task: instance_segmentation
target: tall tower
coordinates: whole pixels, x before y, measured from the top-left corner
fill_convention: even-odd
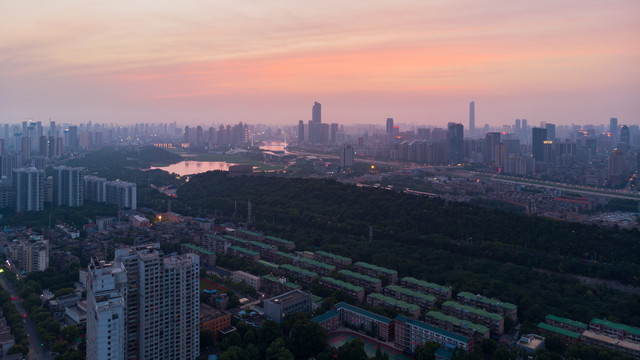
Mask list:
[[[84,173],[84,168],[75,168],[64,166],[53,167],[55,171],[54,184],[54,205],[59,206],[78,207],[84,205],[85,185],[83,177]]]
[[[618,138],[617,136],[618,128],[618,119],[616,118],[610,118],[609,131],[611,138],[613,144],[615,144]]]
[[[13,169],[13,179],[12,184],[15,191],[16,201],[16,212],[33,211],[40,211],[44,210],[44,202],[45,192],[44,190],[45,174],[44,170],[40,170],[33,168],[20,168],[16,169]]]
[[[448,125],[448,131],[447,136],[449,156],[449,162],[453,164],[457,164],[462,162],[464,141],[463,138],[463,125],[450,122]]]
[[[556,125],[554,124],[546,123],[545,126],[545,128],[547,132],[547,140],[554,141],[555,143],[556,137]]]
[[[532,130],[532,154],[534,158],[538,163],[544,161],[544,143],[547,138],[547,129],[540,128],[534,127]]]
[[[475,102],[471,100],[469,107],[469,136],[474,138],[475,134]]]
[[[393,134],[394,132],[394,122],[393,118],[387,118],[386,121],[386,133],[389,134]]]
[[[298,127],[298,143],[303,143],[305,139],[304,134],[304,122],[303,120],[299,120]]]
[[[199,355],[199,258],[193,254],[178,255],[165,257],[158,243],[127,248],[116,249],[114,262],[110,264],[92,262],[88,268],[90,284],[88,294],[89,314],[94,315],[87,318],[87,331],[93,338],[88,340],[87,349],[87,359],[196,359]],[[105,349],[108,345],[113,345],[109,354]],[[108,330],[110,325],[111,333],[99,330]],[[112,310],[106,305],[113,305]]]
[[[321,104],[315,101],[312,110],[312,122],[315,123],[320,124],[321,122]]]

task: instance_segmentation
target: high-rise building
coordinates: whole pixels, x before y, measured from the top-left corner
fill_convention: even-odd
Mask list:
[[[57,206],[79,207],[84,205],[85,193],[85,183],[83,177],[85,168],[76,168],[64,166],[53,167],[55,172],[53,193],[54,199],[53,203]]]
[[[476,102],[472,101],[469,106],[469,136],[473,138],[475,135],[475,103]]]
[[[610,136],[614,144],[616,143],[618,138],[617,134],[618,130],[618,119],[616,118],[610,118],[609,130]]]
[[[88,337],[87,350],[87,359],[195,359],[199,356],[199,260],[197,255],[188,254],[165,257],[158,243],[128,248],[116,249],[114,262],[107,264],[93,260],[88,268],[89,275],[87,333]]]
[[[485,141],[483,155],[483,159],[485,163],[494,164],[495,160],[496,148],[500,145],[501,141],[501,133],[497,132],[487,132],[485,135]]]
[[[556,126],[557,125],[548,123],[544,125],[547,132],[547,140],[554,141],[555,143],[556,137]]]
[[[118,205],[121,208],[128,208],[133,209],[137,208],[137,191],[136,184],[119,180],[115,180],[106,183],[105,193],[106,203]]]
[[[104,178],[93,176],[85,175],[83,179],[84,180],[85,194],[85,199],[88,200],[98,202],[103,202],[103,203],[107,201],[106,194],[106,188],[107,180]]]
[[[624,151],[617,149],[613,149],[609,155],[608,160],[608,174],[607,178],[610,186],[619,186],[623,184],[627,178],[628,172],[628,164],[625,155]]]
[[[321,104],[315,101],[312,110],[312,122],[317,123],[321,123]]]
[[[453,164],[457,164],[461,163],[463,158],[464,142],[463,138],[464,134],[463,125],[450,122],[448,125],[448,131],[447,138],[449,154],[449,162]]]
[[[20,168],[16,169],[13,169],[13,178],[12,185],[14,189],[16,198],[16,212],[33,211],[40,211],[44,210],[44,202],[45,192],[44,190],[45,174],[44,170],[39,170],[35,168]]]
[[[298,143],[302,144],[302,142],[303,144],[305,139],[304,132],[304,122],[303,120],[299,120],[298,127],[297,135],[298,137]]]
[[[626,150],[628,150],[630,146],[630,130],[628,126],[624,125],[623,125],[620,130],[620,135],[619,148]]]
[[[544,162],[544,143],[547,139],[547,129],[535,127],[532,130],[532,154],[534,158],[537,162]]]
[[[353,147],[349,144],[343,144],[340,154],[340,164],[341,168],[343,171],[354,166],[354,151]]]
[[[393,134],[394,132],[394,122],[393,118],[387,118],[386,121],[386,133],[389,134]]]
[[[337,135],[339,131],[339,125],[336,123],[331,123],[330,125],[330,129],[329,142],[332,144],[336,144],[337,140]]]
[[[68,144],[71,151],[77,151],[79,147],[78,131],[78,127],[76,126],[69,126],[68,131]]]
[[[39,236],[32,236],[28,238],[22,238],[8,243],[5,250],[5,254],[9,259],[19,270],[22,273],[28,274],[34,271],[43,271],[47,269],[49,265],[49,245],[48,241]]]

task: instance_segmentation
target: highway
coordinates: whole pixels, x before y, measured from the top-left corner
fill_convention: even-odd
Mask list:
[[[41,340],[35,329],[35,325],[28,315],[24,320],[24,327],[29,339],[29,353],[26,359],[33,360],[53,360],[52,355],[41,346]],[[13,299],[13,302],[18,312],[22,314],[28,314],[22,304],[22,299],[17,294],[11,283],[7,282],[3,273],[0,277],[0,283],[4,289],[8,290]],[[13,272],[6,275],[7,276],[14,276]]]

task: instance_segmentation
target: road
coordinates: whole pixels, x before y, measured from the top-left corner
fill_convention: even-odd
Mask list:
[[[24,319],[24,327],[29,339],[29,353],[27,357],[30,360],[53,360],[52,355],[41,346],[41,340],[35,329],[35,325],[31,319],[28,317]],[[4,274],[0,276],[0,283],[4,289],[8,290],[13,299],[13,302],[18,312],[22,314],[28,314],[22,304],[22,299],[17,294],[12,285],[4,279]],[[13,276],[13,274],[8,274],[8,276]]]

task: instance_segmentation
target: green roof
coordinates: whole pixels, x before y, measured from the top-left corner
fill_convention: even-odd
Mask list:
[[[350,291],[357,292],[363,291],[363,288],[359,286],[330,277],[322,277],[321,279],[325,282],[338,286],[342,288]]]
[[[261,277],[271,281],[280,283],[284,285],[293,289],[301,288],[301,286],[300,285],[289,282],[283,282],[285,283],[280,282],[280,280],[274,276],[270,275],[264,275]]]
[[[480,324],[476,324],[467,320],[463,320],[453,316],[444,314],[444,313],[436,311],[429,311],[426,315],[434,318],[440,320],[459,326],[472,329],[482,334],[484,334],[490,331],[486,326]]]
[[[284,252],[280,251],[276,251],[275,254],[288,258],[293,259],[297,258],[295,256],[289,253]]]
[[[564,323],[569,325],[583,329],[587,329],[587,324],[577,321],[565,318],[559,317],[549,314],[544,318],[549,319],[558,322]]]
[[[314,272],[301,268],[288,264],[282,264],[278,267],[284,269],[297,273],[310,277],[314,277],[318,276],[318,274]]]
[[[336,310],[344,309],[360,314],[375,320],[389,325],[392,321],[391,319],[369,311],[350,305],[345,302],[341,302],[333,306]]]
[[[241,239],[233,236],[227,235],[223,235],[223,238],[236,242],[241,242],[239,243],[247,244],[248,242],[247,240]]]
[[[360,279],[373,284],[381,283],[381,280],[370,276],[343,269],[344,270],[339,270],[338,273],[343,275],[349,277]]]
[[[500,320],[504,318],[503,316],[495,313],[488,312],[484,310],[463,304],[458,303],[454,301],[447,301],[442,304],[443,307],[448,306],[452,307],[476,314],[483,317],[488,318],[495,320]]]
[[[339,312],[336,310],[330,310],[322,314],[318,315],[317,315],[311,318],[311,320],[317,323],[320,323],[326,320],[336,316],[339,316]]]
[[[451,288],[452,287],[443,286],[438,284],[425,281],[411,277],[403,277],[400,281],[405,282],[420,286],[420,287],[429,288],[444,292],[448,292]]]
[[[469,338],[437,327],[426,324],[416,320],[409,319],[402,315],[398,315],[395,319],[415,326],[424,329],[434,332],[438,333],[441,335],[457,340],[461,342],[467,343],[469,342]]]
[[[368,297],[381,301],[387,304],[396,306],[411,311],[415,311],[420,309],[420,307],[414,304],[411,304],[404,301],[389,297],[379,293],[370,293]]]
[[[398,293],[404,294],[414,298],[416,298],[424,300],[428,302],[432,302],[436,300],[436,299],[433,295],[425,294],[411,290],[411,289],[406,288],[396,285],[390,285],[386,287],[386,288]]]
[[[363,262],[358,262],[354,265],[358,266],[385,273],[391,275],[397,274],[397,271],[395,270],[390,269]]]
[[[270,250],[274,248],[272,245],[265,244],[257,241],[248,241],[248,243],[257,247],[265,249]]]
[[[258,260],[257,262],[265,266],[274,269],[279,267],[275,264],[264,260]]]
[[[581,336],[578,333],[561,328],[548,324],[544,322],[540,322],[537,326],[539,328],[546,331],[554,332],[559,334],[568,336],[577,339]]]
[[[612,322],[607,320],[600,319],[594,318],[591,322],[592,324],[596,324],[606,326],[611,328],[620,330],[637,335],[640,335],[640,329],[626,325]]]
[[[301,262],[318,267],[322,268],[326,270],[331,271],[335,270],[336,267],[333,265],[326,264],[318,261],[309,259],[304,257],[300,257],[296,259],[298,260],[297,261]]]
[[[349,262],[351,261],[351,258],[346,257],[330,253],[323,251],[316,251],[315,253],[320,255],[342,261]]]
[[[292,241],[287,240],[272,236],[265,236],[265,238],[273,241],[276,242],[284,244],[296,244]]]
[[[482,296],[475,295],[471,293],[467,292],[461,292],[456,295],[459,297],[463,297],[475,300],[481,302],[505,308],[510,310],[514,310],[517,309],[517,306],[513,304],[489,298]]]
[[[218,235],[214,234],[212,234],[206,233],[208,234],[203,234],[206,236],[211,238],[222,239],[222,237]]]
[[[259,255],[259,253],[255,251],[241,247],[237,246],[231,246],[230,248],[239,252],[246,253],[246,254],[254,256],[255,255]]]
[[[185,243],[180,245],[184,247],[185,247],[204,254],[207,255],[215,255],[215,252],[210,251],[205,249],[191,244]]]
[[[251,236],[260,237],[263,235],[261,234],[247,230],[241,229],[236,229],[237,233],[238,232],[244,233]]]

